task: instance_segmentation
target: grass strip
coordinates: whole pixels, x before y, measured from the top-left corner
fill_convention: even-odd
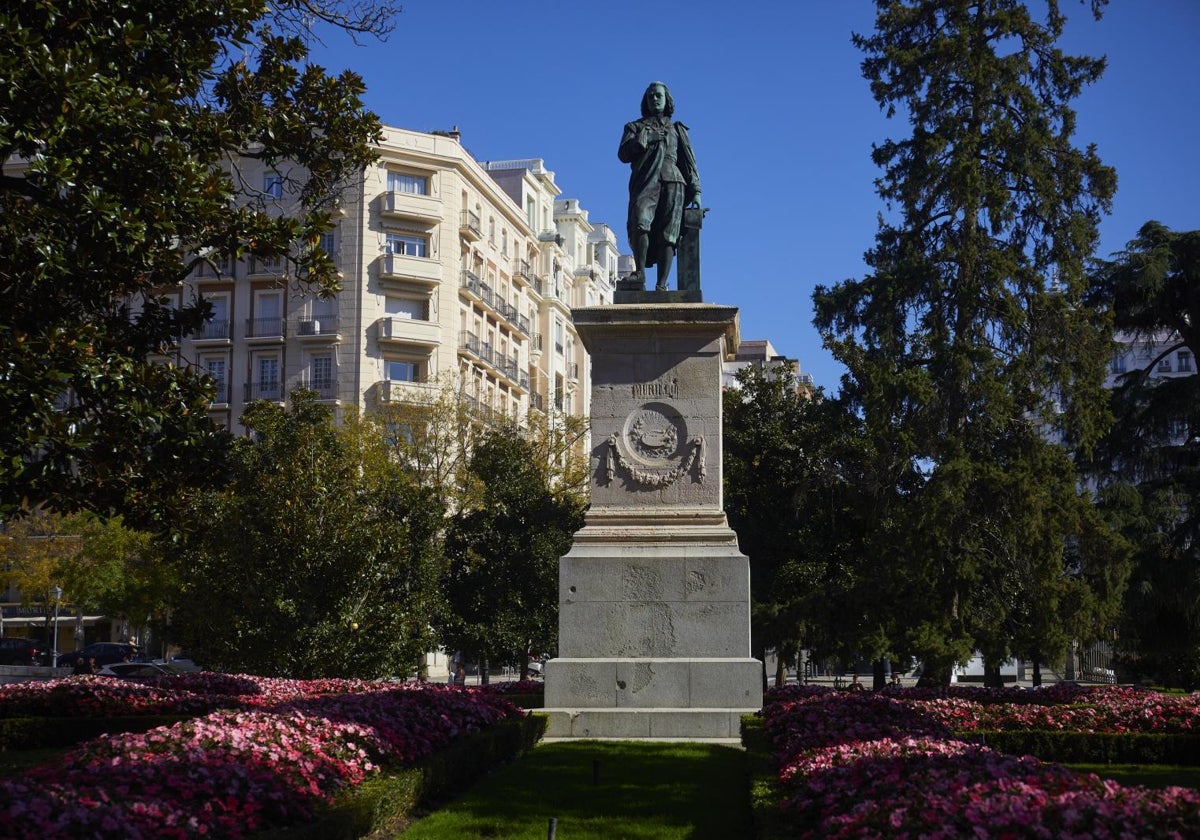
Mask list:
[[[721,840],[752,836],[747,791],[748,771],[746,753],[734,747],[703,743],[626,741],[570,741],[540,744],[515,763],[486,778],[462,798],[449,803],[430,816],[413,824],[403,835],[406,840],[427,840],[431,838],[494,838],[544,840],[549,836],[550,819],[556,820],[556,837],[572,840],[652,840]]]
[[[788,821],[780,807],[784,794],[778,782],[778,770],[774,763],[770,743],[767,739],[763,717],[755,715],[744,715],[741,720],[741,739],[746,752],[750,776],[749,783],[749,802],[752,814],[753,832],[752,836],[758,840],[780,840],[794,836],[794,828]]]

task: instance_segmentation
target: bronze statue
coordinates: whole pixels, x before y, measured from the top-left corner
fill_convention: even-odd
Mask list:
[[[656,292],[666,290],[679,239],[684,207],[699,206],[701,191],[698,173],[686,125],[672,121],[674,102],[666,86],[660,82],[653,82],[647,87],[641,102],[642,119],[626,124],[618,152],[619,159],[631,165],[627,230],[637,269],[630,278],[644,288],[646,268],[657,265]]]

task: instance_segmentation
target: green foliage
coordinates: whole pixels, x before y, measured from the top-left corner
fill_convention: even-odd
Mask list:
[[[1068,103],[1102,74],[1104,60],[1066,56],[1055,46],[1066,22],[1055,0],[1046,3],[1044,23],[1036,22],[1020,0],[877,0],[876,33],[853,38],[866,55],[862,69],[881,108],[908,116],[912,136],[879,143],[872,156],[883,171],[877,188],[895,219],[882,218],[874,246],[865,256],[871,275],[815,291],[816,321],[828,348],[849,368],[842,397],[860,414],[868,443],[869,534],[859,577],[887,583],[891,606],[878,595],[862,599],[895,620],[879,621],[879,643],[910,650],[924,659],[927,679],[948,679],[950,666],[977,647],[993,663],[1019,651],[1050,655],[1064,641],[1054,626],[1079,626],[1078,612],[1119,595],[1120,552],[1077,491],[1073,466],[1048,435],[1086,454],[1106,425],[1103,373],[1110,354],[1106,319],[1083,304],[1084,265],[1096,243],[1098,218],[1109,207],[1116,177],[1090,147],[1079,151],[1071,142],[1076,120]],[[1119,564],[1099,575],[1118,584],[1082,597],[1077,590],[1091,579],[1080,572],[1070,545],[1092,552],[1087,562]],[[1032,620],[1031,599],[1055,618],[1039,625]],[[1074,596],[1043,596],[1066,587]]]
[[[62,512],[81,508],[136,517],[132,524],[172,514],[179,489],[221,480],[227,438],[207,417],[213,383],[189,367],[163,364],[180,336],[201,326],[208,306],[198,299],[176,307],[166,298],[200,262],[286,255],[295,280],[332,292],[338,282],[331,260],[312,243],[327,229],[342,183],[372,159],[369,143],[381,130],[377,118],[362,109],[362,79],[349,72],[333,78],[305,62],[303,20],[382,28],[391,4],[356,4],[344,15],[335,0],[289,0],[269,7],[260,0],[131,0],[117,5],[89,0],[13,0],[0,9],[0,74],[10,92],[0,108],[0,292],[5,303],[0,333],[0,516],[46,504]],[[228,161],[239,153],[258,158],[286,173],[286,207],[246,183]]]
[[[164,562],[160,544],[151,534],[127,527],[120,516],[105,520],[86,512],[63,516],[42,509],[8,523],[0,537],[0,559],[5,567],[0,582],[17,587],[27,600],[49,604],[47,592],[54,585],[62,586],[65,621],[75,611],[86,609],[115,618],[127,619],[140,628],[156,617],[162,618],[175,585],[173,566]]]
[[[1160,764],[1200,767],[1200,736],[1192,735],[1149,733],[1097,733],[1074,731],[1019,731],[976,732],[971,738],[984,741],[991,748],[1015,755],[1033,755],[1045,761],[1061,763],[1074,762]]]
[[[85,717],[73,716],[51,717],[16,717],[0,719],[0,747],[4,752],[20,750],[59,748],[70,746],[106,735],[114,735],[122,733],[142,733],[159,727],[170,726],[186,718],[178,715],[126,715],[109,717]]]
[[[823,655],[858,651],[864,628],[851,614],[861,617],[862,602],[851,602],[863,504],[860,424],[839,403],[797,392],[785,370],[748,368],[738,373],[738,387],[724,402],[724,448],[725,508],[742,550],[750,559],[754,650],[774,649],[785,659],[793,657],[802,645],[819,649]]]
[[[515,653],[552,651],[557,643],[558,559],[570,549],[574,534],[583,524],[584,497],[555,481],[556,470],[542,451],[513,428],[494,428],[481,432],[470,454],[464,498],[470,502],[453,514],[445,540],[448,564],[442,584],[449,609],[440,628],[445,647],[492,661],[503,661]]]
[[[190,511],[193,521],[176,557],[183,588],[174,613],[174,626],[182,641],[200,660],[229,669],[271,676],[308,677],[335,676],[381,677],[407,674],[432,643],[428,630],[434,604],[440,510],[382,461],[382,441],[373,451],[369,438],[334,428],[328,410],[316,403],[313,392],[296,391],[289,411],[269,403],[255,403],[242,418],[255,437],[238,441],[233,452],[233,479],[227,488],[198,495]]]
[[[317,840],[353,839],[368,836],[389,836],[401,833],[410,821],[437,804],[465,790],[478,779],[527,753],[540,740],[548,720],[540,716],[529,716],[516,721],[502,721],[483,730],[458,739],[413,767],[387,771],[349,790],[313,822],[257,834],[258,839]]]
[[[1143,361],[1122,376],[1111,396],[1117,421],[1090,468],[1104,486],[1101,495],[1111,519],[1136,548],[1135,566],[1126,598],[1121,640],[1128,670],[1158,678],[1168,685],[1200,688],[1200,515],[1200,435],[1200,377],[1158,378],[1154,374],[1160,360],[1187,349],[1195,360],[1200,346],[1200,231],[1175,232],[1152,220],[1115,260],[1097,264],[1090,292],[1093,305],[1112,307],[1116,328],[1133,340],[1135,349],[1144,341],[1160,347],[1158,354],[1135,356]]]

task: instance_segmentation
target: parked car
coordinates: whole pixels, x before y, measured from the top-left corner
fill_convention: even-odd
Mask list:
[[[131,661],[139,655],[139,651],[136,645],[116,642],[96,642],[88,645],[77,651],[60,654],[58,658],[58,667],[74,667],[79,660],[95,659],[97,667],[125,661]]]
[[[42,664],[44,655],[48,653],[44,645],[34,640],[21,637],[2,637],[0,641],[0,665],[15,665],[28,666]]]
[[[186,672],[203,670],[200,666],[195,663],[190,653],[185,651],[174,655],[165,663],[178,670]]]
[[[101,667],[97,672],[97,676],[110,676],[125,679],[129,679],[173,675],[183,673],[183,671],[170,665],[150,662],[118,662]]]

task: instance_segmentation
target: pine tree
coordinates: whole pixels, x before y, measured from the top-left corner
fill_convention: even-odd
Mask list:
[[[1018,0],[877,0],[876,32],[855,38],[874,97],[889,116],[906,115],[912,135],[876,145],[872,157],[883,172],[876,185],[888,208],[866,258],[871,274],[815,291],[816,321],[829,347],[849,370],[845,393],[861,410],[880,479],[871,557],[891,587],[904,643],[924,659],[929,681],[947,679],[951,665],[979,647],[993,665],[1011,655],[1026,626],[1023,605],[1041,585],[1075,574],[1066,545],[1085,516],[1087,500],[1078,494],[1070,456],[1047,436],[1087,453],[1104,427],[1103,369],[1109,355],[1105,320],[1081,305],[1085,263],[1096,245],[1098,221],[1115,190],[1115,175],[1094,152],[1071,144],[1076,123],[1069,102],[1104,71],[1104,59],[1066,56],[1056,45],[1066,21],[1056,0],[1049,0],[1042,23]],[[1014,574],[1019,561],[1029,572]]]
[[[1200,231],[1176,232],[1153,220],[1145,224],[1123,252],[1098,266],[1090,294],[1095,305],[1112,307],[1116,331],[1135,346],[1158,348],[1119,378],[1112,393],[1116,424],[1098,451],[1093,468],[1107,504],[1136,549],[1121,638],[1122,648],[1132,654],[1129,664],[1142,675],[1190,690],[1200,686],[1200,516],[1196,515],[1200,484],[1200,376],[1161,377],[1156,374],[1160,361],[1175,359],[1182,350],[1194,361],[1200,351]]]

